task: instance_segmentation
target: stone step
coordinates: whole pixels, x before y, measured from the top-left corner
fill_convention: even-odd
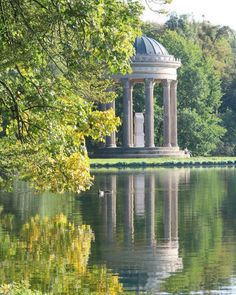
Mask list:
[[[156,147],[154,148],[107,148],[99,149],[93,154],[89,157],[96,158],[148,158],[169,157],[180,157],[184,158],[189,157],[189,154],[186,154],[183,150],[179,150],[179,147]]]
[[[166,152],[180,152],[179,147],[158,147],[154,148],[104,148],[98,149],[97,148],[96,153],[129,153],[133,154],[138,153],[149,153]]]
[[[91,158],[140,158],[152,158],[169,157],[182,158],[186,158],[190,156],[183,153],[174,153],[164,154],[158,153],[160,154],[98,154],[100,155],[96,154],[92,155]]]

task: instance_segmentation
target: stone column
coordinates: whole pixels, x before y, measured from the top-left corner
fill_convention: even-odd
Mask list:
[[[162,82],[163,86],[163,96],[164,114],[164,120],[163,124],[164,134],[164,146],[166,147],[170,147],[171,145],[171,123],[170,104],[170,80],[165,80]]]
[[[171,231],[172,239],[175,241],[179,240],[178,239],[178,191],[179,177],[179,173],[173,171],[172,174],[172,179],[171,183],[172,187],[171,206]]]
[[[133,128],[132,123],[133,125],[133,121],[132,116],[133,118],[132,110],[133,108],[132,103],[133,105],[132,97],[133,87],[131,84],[130,79],[122,79],[123,81],[124,92],[123,101],[123,146],[126,147],[133,147]]]
[[[170,93],[171,99],[170,97],[171,113],[171,146],[176,147],[178,146],[177,135],[177,81],[172,81],[171,84]]]
[[[99,110],[103,112],[106,111],[106,104],[101,104],[100,103]],[[106,142],[102,141],[104,142],[99,142],[99,147],[101,148],[105,148],[106,144]]]
[[[145,147],[154,147],[154,107],[153,98],[154,80],[152,79],[145,79]]]
[[[146,214],[146,233],[148,245],[152,247],[156,244],[155,235],[155,177],[152,173],[152,175],[146,175],[145,180],[145,194]]]
[[[134,126],[133,111],[133,86],[131,83],[131,89],[130,104],[130,146],[133,147],[134,145]]]
[[[107,224],[108,226],[107,213],[108,210],[107,205],[107,196],[106,196],[101,199],[102,213],[102,239],[107,240],[107,231],[108,233]]]
[[[116,131],[112,132],[110,136],[106,136],[106,147],[116,147],[116,132],[114,132]],[[115,113],[115,101],[113,101],[107,104],[106,105],[106,110],[110,109],[111,107],[114,111]]]
[[[107,176],[107,188],[109,192],[110,193],[106,196],[107,200],[107,223],[108,221],[107,230],[108,230],[107,234],[108,238],[108,242],[112,244],[113,243],[115,239],[116,227],[116,184],[117,180],[116,179],[116,175],[109,175],[111,176]]]
[[[130,246],[133,242],[134,234],[134,204],[133,179],[133,175],[126,176],[123,186],[124,185],[125,208],[124,217],[124,238],[125,244],[126,246]]]
[[[172,189],[171,184],[171,178],[170,174],[165,174],[164,177],[164,217],[164,237],[166,240],[167,241],[171,241],[171,221],[172,213],[171,208],[172,210],[171,201],[172,192],[171,189]]]

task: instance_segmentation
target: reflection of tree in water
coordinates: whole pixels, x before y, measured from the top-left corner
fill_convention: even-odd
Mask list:
[[[227,195],[227,199],[224,199],[222,209],[222,213],[224,220],[224,232],[227,232],[227,236],[228,236],[231,238],[226,241],[228,245],[227,250],[230,254],[231,261],[235,261],[236,259],[236,250],[234,245],[236,245],[236,213],[235,215],[236,209],[236,196],[235,198],[236,190],[236,169],[231,169],[226,172],[223,174],[222,172],[222,179],[227,180],[226,183]],[[235,274],[236,270],[236,266],[234,263],[234,269],[233,271]],[[235,281],[234,284],[235,286]]]
[[[180,221],[179,237],[183,244],[181,246],[183,253],[183,271],[173,275],[162,284],[162,290],[175,293],[182,292],[189,294],[190,291],[209,290],[216,290],[225,285],[228,285],[227,282],[229,280],[233,261],[231,251],[227,244],[223,243],[224,235],[224,222],[221,210],[224,199],[226,195],[226,188],[222,170],[205,169],[203,170],[192,170],[191,175],[191,186],[189,190],[179,191]]]
[[[57,194],[49,192],[45,192],[41,194],[35,192],[35,191],[28,183],[20,181],[15,181],[13,187],[13,191],[8,192],[4,192],[0,191],[0,202],[4,209],[3,214],[9,213],[14,214],[17,221],[15,225],[16,229],[20,229],[24,223],[28,221],[31,216],[38,214],[42,217],[46,216],[51,217],[61,213],[69,215],[72,210],[73,205],[74,195],[72,194]]]
[[[52,294],[92,294],[116,294],[122,290],[117,277],[112,275],[104,266],[87,268],[87,264],[90,252],[91,242],[94,237],[90,227],[83,225],[79,227],[68,221],[66,217],[61,214],[49,219],[45,217],[42,219],[37,216],[31,218],[29,222],[23,225],[21,230],[19,239],[9,233],[12,227],[12,217],[8,215],[1,217],[0,238],[1,242],[0,247],[0,283],[25,280],[29,282],[33,289],[37,289],[46,292],[52,292]]]

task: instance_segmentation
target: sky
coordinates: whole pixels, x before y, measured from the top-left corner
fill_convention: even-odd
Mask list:
[[[175,12],[179,15],[184,14],[188,14],[196,20],[200,21],[204,20],[209,21],[213,24],[220,25],[226,25],[230,27],[236,31],[236,0],[226,0],[222,1],[216,0],[173,0],[172,4],[164,6],[171,12]],[[167,18],[160,16],[146,8],[142,18],[143,20],[148,21],[164,22]],[[157,9],[161,7],[153,2],[156,0],[147,0],[150,4],[153,9]],[[145,5],[145,0],[141,0],[142,4]]]

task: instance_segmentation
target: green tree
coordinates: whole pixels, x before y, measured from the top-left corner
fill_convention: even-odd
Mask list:
[[[129,59],[133,54],[133,43],[135,38],[139,33],[141,7],[136,1],[100,0],[76,1],[58,0],[54,1],[42,0],[32,0],[14,1],[6,0],[1,2],[0,17],[0,108],[1,118],[0,161],[1,179],[7,179],[12,175],[24,172],[24,177],[33,179],[38,187],[60,191],[67,190],[75,191],[87,188],[90,182],[89,163],[85,143],[85,137],[100,139],[109,134],[118,126],[119,122],[112,111],[100,112],[98,108],[99,104],[109,102],[115,98],[115,93],[109,90],[112,85],[111,75],[118,72],[124,73],[130,70]]]
[[[235,62],[235,58],[232,46],[232,40],[234,40],[234,34],[233,30],[226,26],[214,25],[206,21],[198,22],[193,19],[191,19],[189,15],[180,15],[172,14],[169,19],[165,24],[164,27],[170,30],[175,31],[182,36],[192,41],[197,44],[202,48],[204,57],[208,57],[214,58],[214,67],[217,71],[221,73],[221,80],[227,80],[233,73],[233,66]]]

